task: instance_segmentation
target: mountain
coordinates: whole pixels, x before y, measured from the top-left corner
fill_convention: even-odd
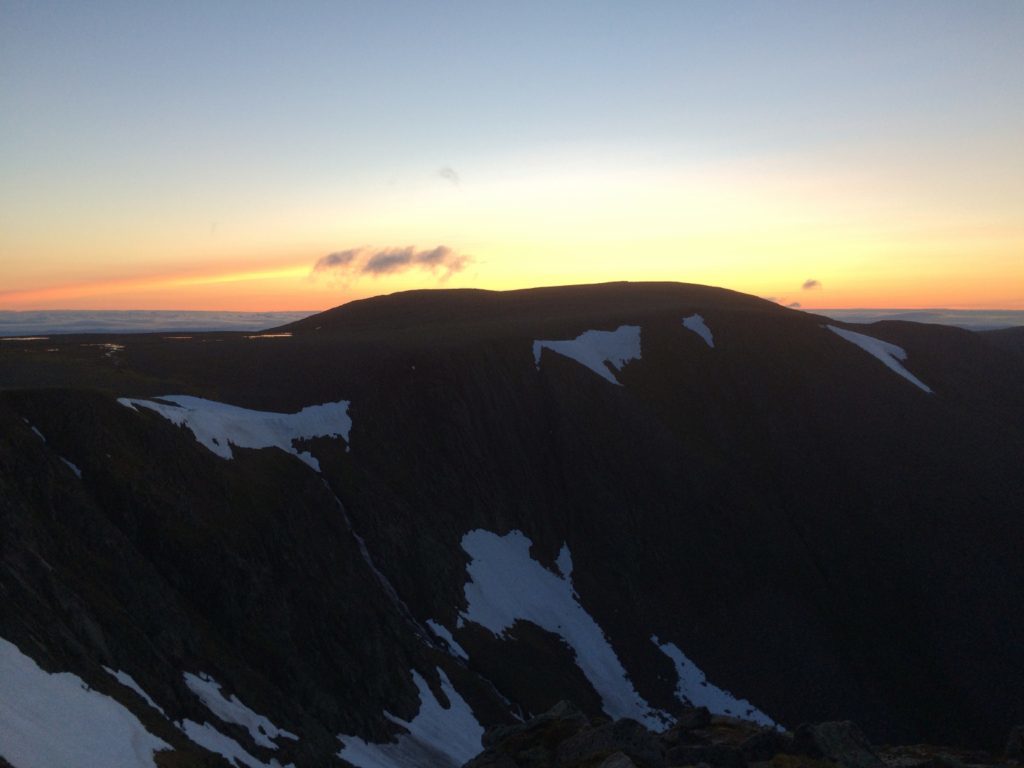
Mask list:
[[[1004,336],[905,322],[852,326],[723,289],[672,283],[619,283],[517,291],[416,291],[357,301],[267,332],[54,337],[0,342],[0,756],[18,768],[64,764],[181,765],[460,765],[481,752],[484,729],[542,713],[568,699],[590,716],[631,717],[652,732],[669,728],[684,705],[791,729],[806,721],[854,719],[874,743],[928,741],[992,748],[1024,717],[1021,596],[1024,592],[1024,358]]]
[[[996,330],[985,332],[985,337],[992,343],[1006,350],[1014,352],[1020,355],[1024,356],[1024,327],[1016,327]]]

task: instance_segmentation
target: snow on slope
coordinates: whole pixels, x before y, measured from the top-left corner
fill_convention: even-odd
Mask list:
[[[82,479],[82,472],[79,467],[69,460],[63,457],[58,457],[72,472],[78,479]]]
[[[172,395],[158,398],[174,405],[142,399],[118,398],[119,403],[133,409],[140,406],[154,411],[175,424],[189,427],[197,440],[217,455],[227,459],[233,458],[231,445],[244,448],[258,448],[277,447],[296,456],[318,472],[320,468],[318,461],[308,452],[296,450],[293,440],[321,437],[341,437],[348,441],[351,422],[348,412],[349,400],[309,406],[293,414],[256,411],[192,396]]]
[[[273,759],[268,764],[260,761],[247,752],[238,742],[222,733],[209,723],[200,724],[191,720],[185,720],[177,727],[192,741],[208,750],[224,757],[233,766],[245,766],[249,768],[281,768],[280,762]],[[292,763],[286,768],[293,768]]]
[[[478,529],[469,532],[462,538],[462,546],[472,559],[467,568],[470,579],[463,589],[468,606],[461,618],[480,624],[496,634],[504,633],[518,620],[525,620],[562,637],[574,652],[578,666],[600,696],[605,712],[615,718],[630,717],[655,730],[662,730],[671,719],[666,714],[652,709],[634,688],[626,672],[600,627],[579,603],[568,575],[558,576],[530,557],[531,540],[518,530],[502,536]],[[571,557],[566,546],[558,557],[559,568],[572,573]]]
[[[567,579],[571,577],[573,569],[573,565],[570,551],[567,544],[563,544],[563,545],[556,560],[556,565],[563,576]]]
[[[129,710],[115,700],[89,688],[79,677],[70,673],[47,673],[13,644],[0,637],[0,756],[17,768],[53,768],[57,766],[76,766],[80,768],[155,768],[153,752],[172,748],[167,743],[149,733]]]
[[[454,688],[445,673],[438,668],[442,690],[452,706],[446,710],[435,697],[423,677],[413,669],[412,675],[419,692],[420,710],[412,721],[405,721],[385,711],[384,716],[409,732],[397,736],[395,741],[381,744],[369,743],[356,736],[338,735],[343,746],[337,755],[360,768],[457,768],[478,754],[482,749],[483,729],[475,718],[469,706]]]
[[[674,662],[678,677],[676,696],[684,704],[707,707],[711,713],[729,715],[772,727],[776,725],[770,718],[744,699],[738,699],[728,692],[708,682],[705,675],[678,647],[671,643],[660,643],[656,636],[652,636],[651,640],[660,650]]]
[[[906,360],[907,354],[905,350],[897,345],[862,334],[833,326],[828,324],[827,328],[846,340],[856,345],[876,358],[896,373],[928,393],[933,391],[901,365],[901,361]]]
[[[546,348],[552,351],[575,360],[614,384],[621,384],[605,364],[609,364],[616,370],[620,370],[628,361],[641,359],[641,328],[637,326],[628,326],[624,325],[613,331],[589,330],[572,340],[537,340],[533,342],[533,354],[536,365],[539,369],[542,349]]]
[[[451,654],[464,660],[468,660],[468,655],[464,649],[457,643],[449,630],[445,627],[432,619],[427,619],[426,624],[436,636],[440,638],[446,643]]]
[[[277,750],[278,746],[270,739],[285,738],[297,740],[298,736],[277,727],[266,717],[255,712],[243,704],[233,693],[228,700],[221,691],[221,686],[211,677],[202,673],[198,675],[185,672],[184,677],[187,687],[195,693],[206,707],[223,722],[237,724],[247,729],[257,745]]]
[[[157,711],[166,718],[166,713],[141,687],[132,676],[122,671],[116,671],[109,667],[104,666],[103,669],[120,683],[133,691],[138,695],[151,707]]]
[[[710,348],[715,348],[712,332],[706,324],[702,316],[697,313],[682,320],[682,325],[687,329],[695,333],[701,337]]]

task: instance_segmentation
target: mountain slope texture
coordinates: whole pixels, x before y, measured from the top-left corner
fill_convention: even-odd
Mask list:
[[[636,722],[643,733],[678,733],[680,717],[696,708],[783,732],[808,721],[855,720],[872,743],[934,742],[995,750],[1024,715],[1024,611],[1024,361],[1013,336],[902,322],[848,325],[722,289],[671,283],[623,283],[520,291],[417,291],[358,301],[265,333],[64,336],[0,342],[0,765],[458,767],[484,751],[485,733],[539,716],[564,699],[593,722]]]

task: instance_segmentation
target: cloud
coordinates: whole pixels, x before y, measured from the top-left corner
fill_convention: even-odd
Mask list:
[[[823,287],[821,282],[815,279],[809,279],[804,282],[802,286],[803,290],[819,289]]]
[[[402,271],[412,264],[415,254],[411,246],[400,249],[389,249],[376,252],[369,256],[363,263],[360,269],[362,273],[377,274],[384,274]]]
[[[800,302],[792,302],[787,305],[788,308],[796,309],[800,309],[802,305],[801,304]]]
[[[350,249],[350,250],[335,252],[327,255],[318,260],[314,266],[313,271],[317,272],[348,265],[352,262],[359,253],[359,249]]]
[[[449,166],[444,166],[437,171],[437,175],[455,185],[460,185],[460,177],[456,170]]]
[[[464,269],[472,261],[469,256],[458,254],[447,246],[439,245],[432,249],[418,251],[412,246],[379,249],[357,248],[335,252],[321,258],[314,264],[313,273],[329,273],[347,278],[368,275],[378,276],[399,273],[417,269],[433,273],[442,272],[440,280],[447,280],[451,275]]]
[[[449,266],[456,262],[459,264],[458,268],[460,269],[465,266],[466,257],[460,257],[453,253],[451,249],[442,245],[428,251],[422,251],[416,255],[416,259],[419,264],[432,266]]]

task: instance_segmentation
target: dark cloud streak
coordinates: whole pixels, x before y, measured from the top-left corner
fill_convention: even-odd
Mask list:
[[[359,253],[358,249],[352,249],[344,251],[335,252],[323,257],[317,261],[313,268],[314,272],[340,267],[350,264]]]
[[[447,246],[439,245],[432,249],[418,251],[411,246],[380,249],[358,248],[335,252],[321,258],[314,264],[313,273],[331,273],[343,277],[366,275],[378,276],[399,273],[415,269],[436,273],[442,271],[439,279],[443,281],[465,268],[471,261],[470,257],[458,254]]]
[[[362,265],[359,271],[363,273],[376,274],[386,274],[406,269],[411,265],[414,257],[413,249],[408,247],[403,249],[389,249],[373,253]]]
[[[804,290],[810,290],[823,287],[820,281],[813,279],[808,279],[803,283],[802,288]]]

